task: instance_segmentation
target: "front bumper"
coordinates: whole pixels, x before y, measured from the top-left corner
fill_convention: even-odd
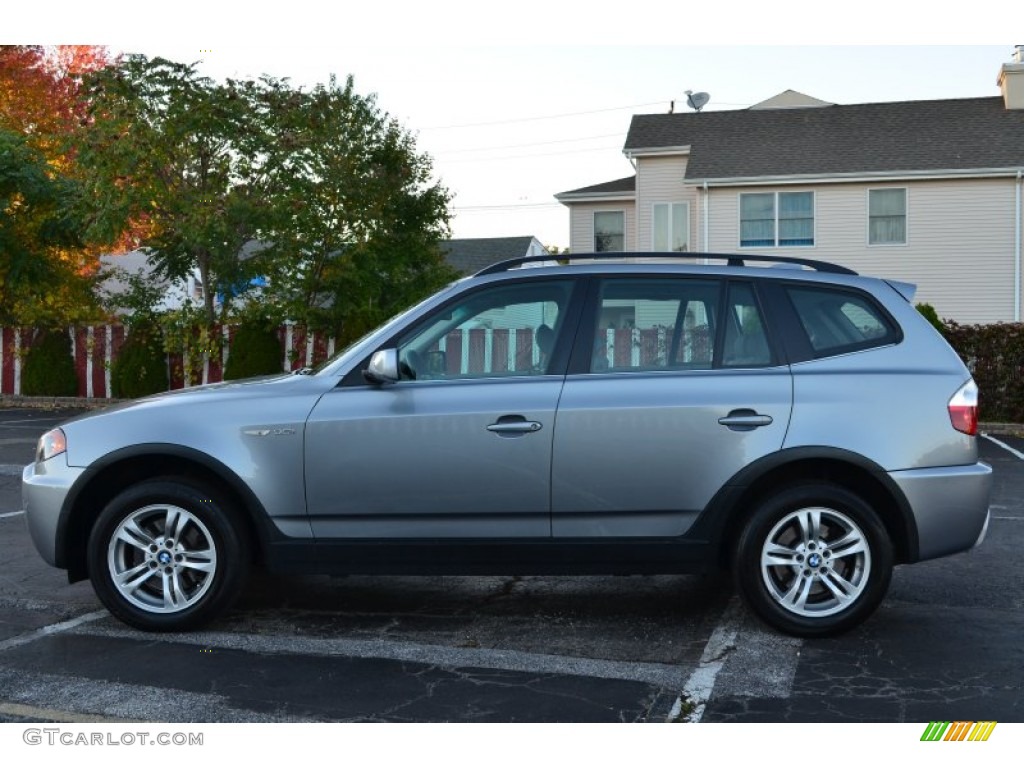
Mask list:
[[[67,466],[66,453],[42,462],[36,462],[25,467],[22,474],[22,498],[31,537],[36,548],[45,561],[54,567],[67,567],[63,561],[63,553],[58,550],[57,544],[60,533],[61,511],[68,493],[75,482],[85,469]]]
[[[914,517],[918,536],[917,560],[927,560],[967,550],[981,543],[989,518],[989,505],[992,483],[992,468],[982,461],[973,465],[929,468],[891,472],[890,476],[904,493]]]

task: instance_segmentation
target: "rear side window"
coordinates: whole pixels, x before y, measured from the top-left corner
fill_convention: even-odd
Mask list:
[[[816,356],[824,356],[895,343],[899,340],[899,334],[895,326],[882,309],[866,296],[857,292],[838,289],[798,286],[787,286],[787,291]]]
[[[663,370],[706,370],[714,367],[715,322],[721,291],[721,283],[713,280],[681,279],[612,279],[602,284],[594,330],[594,345],[591,356],[589,372],[641,372]]]

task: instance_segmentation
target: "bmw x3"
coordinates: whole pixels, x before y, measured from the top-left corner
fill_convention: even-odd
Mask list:
[[[838,265],[801,259],[644,253],[576,255],[561,263],[528,258],[502,262],[447,287],[310,371],[156,395],[76,418],[41,436],[35,460],[23,472],[23,494],[31,536],[42,557],[74,581],[88,578],[112,615],[137,628],[168,631],[195,628],[224,613],[243,589],[251,567],[291,573],[482,574],[669,574],[723,571],[758,617],[785,633],[814,637],[846,631],[869,617],[886,595],[894,566],[950,555],[978,545],[987,531],[991,468],[977,459],[978,391],[965,364],[912,305],[914,286],[856,274]]]

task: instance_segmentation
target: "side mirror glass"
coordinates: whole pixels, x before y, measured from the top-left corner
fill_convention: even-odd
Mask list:
[[[368,368],[363,371],[363,376],[370,382],[376,384],[383,384],[396,382],[399,378],[398,353],[396,349],[384,349],[376,352],[372,355]]]

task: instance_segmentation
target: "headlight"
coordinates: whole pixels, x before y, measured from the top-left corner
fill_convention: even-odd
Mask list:
[[[57,428],[47,432],[40,437],[37,448],[36,460],[42,462],[65,452],[67,447],[65,435],[61,429]]]

